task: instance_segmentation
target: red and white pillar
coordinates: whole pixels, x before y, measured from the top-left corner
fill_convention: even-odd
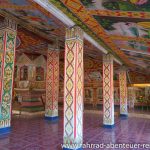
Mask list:
[[[14,68],[15,52],[17,28],[17,26],[15,22],[11,20],[6,18],[2,24],[0,26],[0,134],[8,133],[10,131],[11,123],[11,108],[12,100],[13,82]]]
[[[119,79],[120,93],[120,116],[123,117],[127,117],[128,116],[127,101],[127,83],[126,68],[124,67],[122,67],[119,72]]]
[[[77,150],[82,149],[83,137],[83,87],[84,89],[83,80],[84,75],[83,62],[83,33],[82,29],[76,26],[74,27],[69,28],[66,30],[65,51],[65,60],[64,89],[64,121],[63,142],[63,149],[66,150]]]
[[[128,87],[128,103],[129,101],[128,105],[129,103],[129,108],[134,108],[134,106],[136,99],[136,88],[134,87]]]
[[[59,53],[58,49],[56,49],[52,47],[49,45],[47,53],[47,68],[46,85],[46,98],[45,113],[45,117],[46,119],[51,121],[59,119],[58,118],[58,106],[59,90]]]
[[[114,125],[114,93],[113,76],[113,56],[110,54],[104,54],[103,57],[103,123],[104,127],[108,128],[112,128]]]

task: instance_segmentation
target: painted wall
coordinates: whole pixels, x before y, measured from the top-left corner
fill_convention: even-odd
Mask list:
[[[103,96],[102,85],[102,62],[98,62],[85,56],[84,59],[84,99],[85,103],[93,104],[102,103]],[[36,81],[36,74],[35,67],[38,66],[42,66],[44,69],[44,76],[46,75],[46,68],[44,68],[46,63],[46,57],[44,57],[41,55],[35,57],[34,55],[33,58],[30,54],[30,56],[23,54],[17,58],[16,66],[17,65],[20,69],[20,67],[25,65],[29,67],[28,73],[29,71],[29,77],[28,81],[32,81],[32,88],[40,89],[40,88],[44,89],[45,88],[45,77],[44,80],[44,81]],[[64,67],[63,52],[61,52],[60,55],[60,76],[59,97],[59,101],[62,102],[63,102],[64,82]],[[150,81],[150,77],[145,75],[134,72],[129,72],[130,79],[132,83],[146,83]],[[114,70],[114,100],[116,104],[119,104],[119,88],[118,75],[116,72],[118,69],[115,65]],[[20,82],[20,72],[18,69],[17,72],[15,79],[16,83],[16,87],[18,87],[18,82]],[[137,94],[137,97],[141,96]],[[138,90],[136,91],[140,91],[142,90]]]

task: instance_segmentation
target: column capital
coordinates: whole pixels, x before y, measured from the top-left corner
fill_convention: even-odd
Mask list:
[[[59,47],[56,47],[56,45],[50,44],[48,44],[48,51],[55,51],[59,52]]]
[[[74,27],[67,28],[66,31],[66,40],[74,39],[78,39],[83,40],[83,31],[80,27],[76,26],[72,26]]]
[[[54,40],[56,41],[52,44],[48,44],[48,50],[59,51],[60,50],[59,45],[59,40],[57,39]]]
[[[119,72],[123,72],[128,70],[129,69],[125,66],[121,66],[119,70],[117,71]]]
[[[103,62],[109,63],[113,63],[113,58],[114,58],[112,54],[110,53],[106,54],[103,54]]]
[[[7,28],[13,30],[17,31],[15,30],[17,30],[17,25],[16,21],[9,18],[5,18],[3,22],[1,23],[0,24],[0,28],[3,29]]]

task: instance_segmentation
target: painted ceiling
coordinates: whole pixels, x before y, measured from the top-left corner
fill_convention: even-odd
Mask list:
[[[59,38],[63,38],[63,37],[65,33],[64,26],[65,28],[64,24],[59,21],[53,16],[49,13],[46,12],[43,8],[38,6],[37,4],[32,2],[32,0],[0,0],[0,9],[2,14],[16,16],[14,17],[19,18],[19,22],[23,25],[28,28],[29,25],[32,25],[33,28],[31,28],[33,32],[33,30],[37,30],[39,34],[40,33],[44,35],[42,36],[49,37],[54,37],[59,35]]]
[[[122,60],[131,70],[139,72],[144,73],[150,74],[150,0],[48,0],[52,3],[59,9],[69,17],[86,32],[109,51]],[[54,40],[59,37],[59,41],[64,49],[65,31],[66,26],[62,23],[55,17],[40,6],[31,0],[0,0],[0,14],[4,16],[8,16],[13,17],[18,21],[20,25],[18,29],[18,44],[17,51],[21,53],[22,52],[32,53],[33,52],[41,54],[46,55],[47,47],[47,43],[51,43]],[[86,56],[97,61],[102,62],[102,53],[91,44],[85,40],[84,52]],[[24,28],[32,32],[31,33],[27,32]]]
[[[81,22],[89,28],[100,39],[116,54],[120,57],[123,61],[127,65],[133,70],[141,72],[145,71],[144,73],[150,74],[150,0],[58,0],[56,3],[56,0],[49,0],[51,2],[65,13],[70,15],[71,14],[75,14],[79,18]],[[63,9],[64,5],[68,8],[68,12]],[[76,23],[80,25],[77,21]]]

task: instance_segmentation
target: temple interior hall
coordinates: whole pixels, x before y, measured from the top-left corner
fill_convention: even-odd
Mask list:
[[[0,0],[0,150],[104,150],[150,150],[150,0]]]

